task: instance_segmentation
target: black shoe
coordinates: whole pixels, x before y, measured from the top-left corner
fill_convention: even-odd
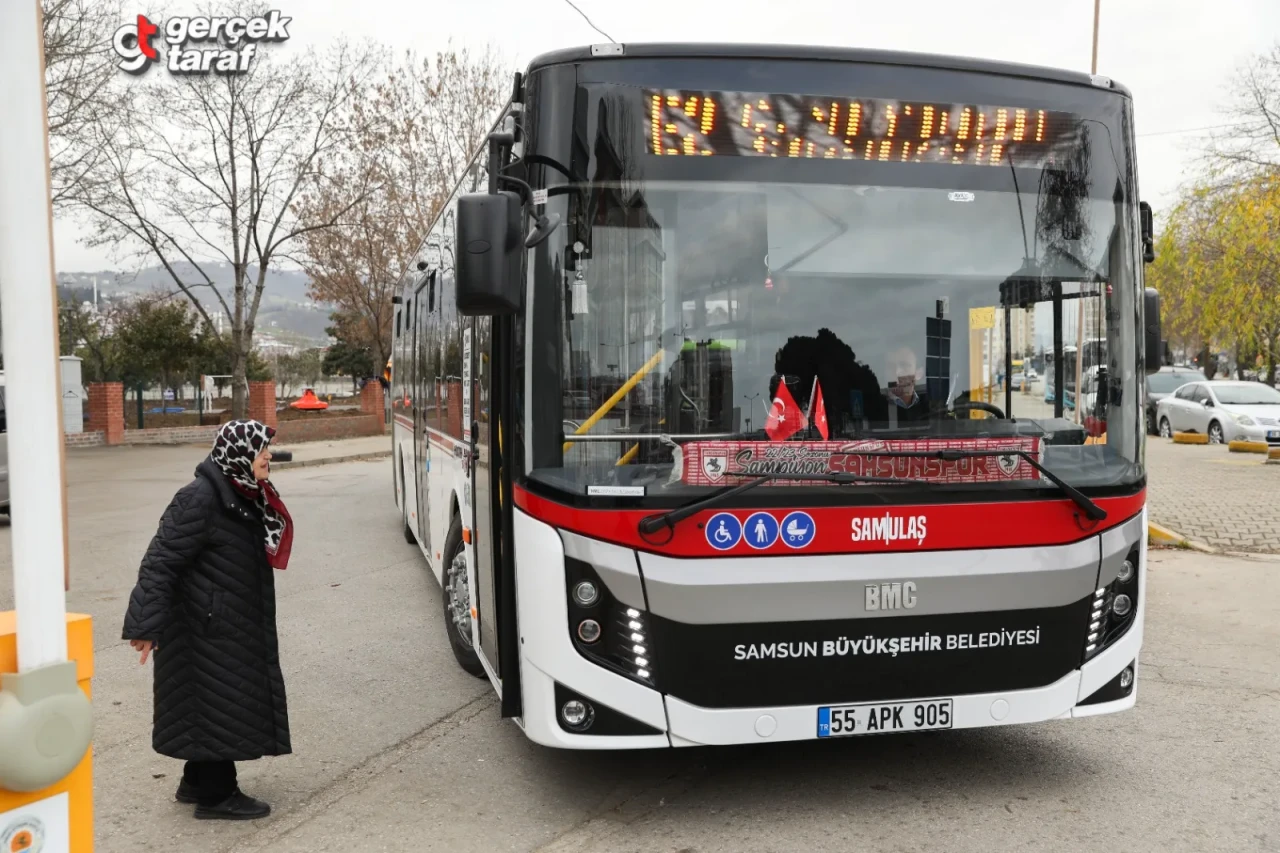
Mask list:
[[[195,788],[189,784],[184,778],[178,787],[175,796],[177,802],[185,804],[197,804],[198,798]]]
[[[216,805],[197,805],[194,811],[194,818],[208,820],[251,820],[266,817],[272,811],[268,804],[237,791],[236,793]]]

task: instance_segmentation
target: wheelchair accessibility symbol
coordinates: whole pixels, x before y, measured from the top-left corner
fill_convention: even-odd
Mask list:
[[[742,534],[742,526],[738,519],[731,514],[722,512],[713,516],[705,527],[705,533],[708,544],[715,549],[723,551],[731,549],[740,541]]]

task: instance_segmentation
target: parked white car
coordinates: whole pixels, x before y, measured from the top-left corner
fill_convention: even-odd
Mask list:
[[[1160,436],[1170,437],[1174,432],[1193,432],[1207,434],[1212,444],[1235,440],[1265,441],[1280,446],[1280,391],[1259,382],[1215,380],[1187,383],[1157,403],[1156,415]]]

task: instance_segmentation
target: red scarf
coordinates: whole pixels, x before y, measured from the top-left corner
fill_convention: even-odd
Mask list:
[[[253,501],[261,508],[265,507],[270,512],[263,512],[264,518],[269,518],[272,512],[283,522],[283,528],[273,549],[273,537],[268,535],[266,545],[268,561],[273,569],[286,570],[290,558],[293,535],[293,526],[291,517],[278,493],[270,481],[259,481],[257,490],[250,490],[232,478],[232,487],[243,496]]]

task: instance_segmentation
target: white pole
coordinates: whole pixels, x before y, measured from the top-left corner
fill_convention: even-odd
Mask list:
[[[9,471],[12,506],[12,546],[19,672],[66,661],[65,588],[63,437],[53,264],[50,187],[42,35],[38,0],[10,0],[0,4],[0,120],[0,297],[6,382]]]

